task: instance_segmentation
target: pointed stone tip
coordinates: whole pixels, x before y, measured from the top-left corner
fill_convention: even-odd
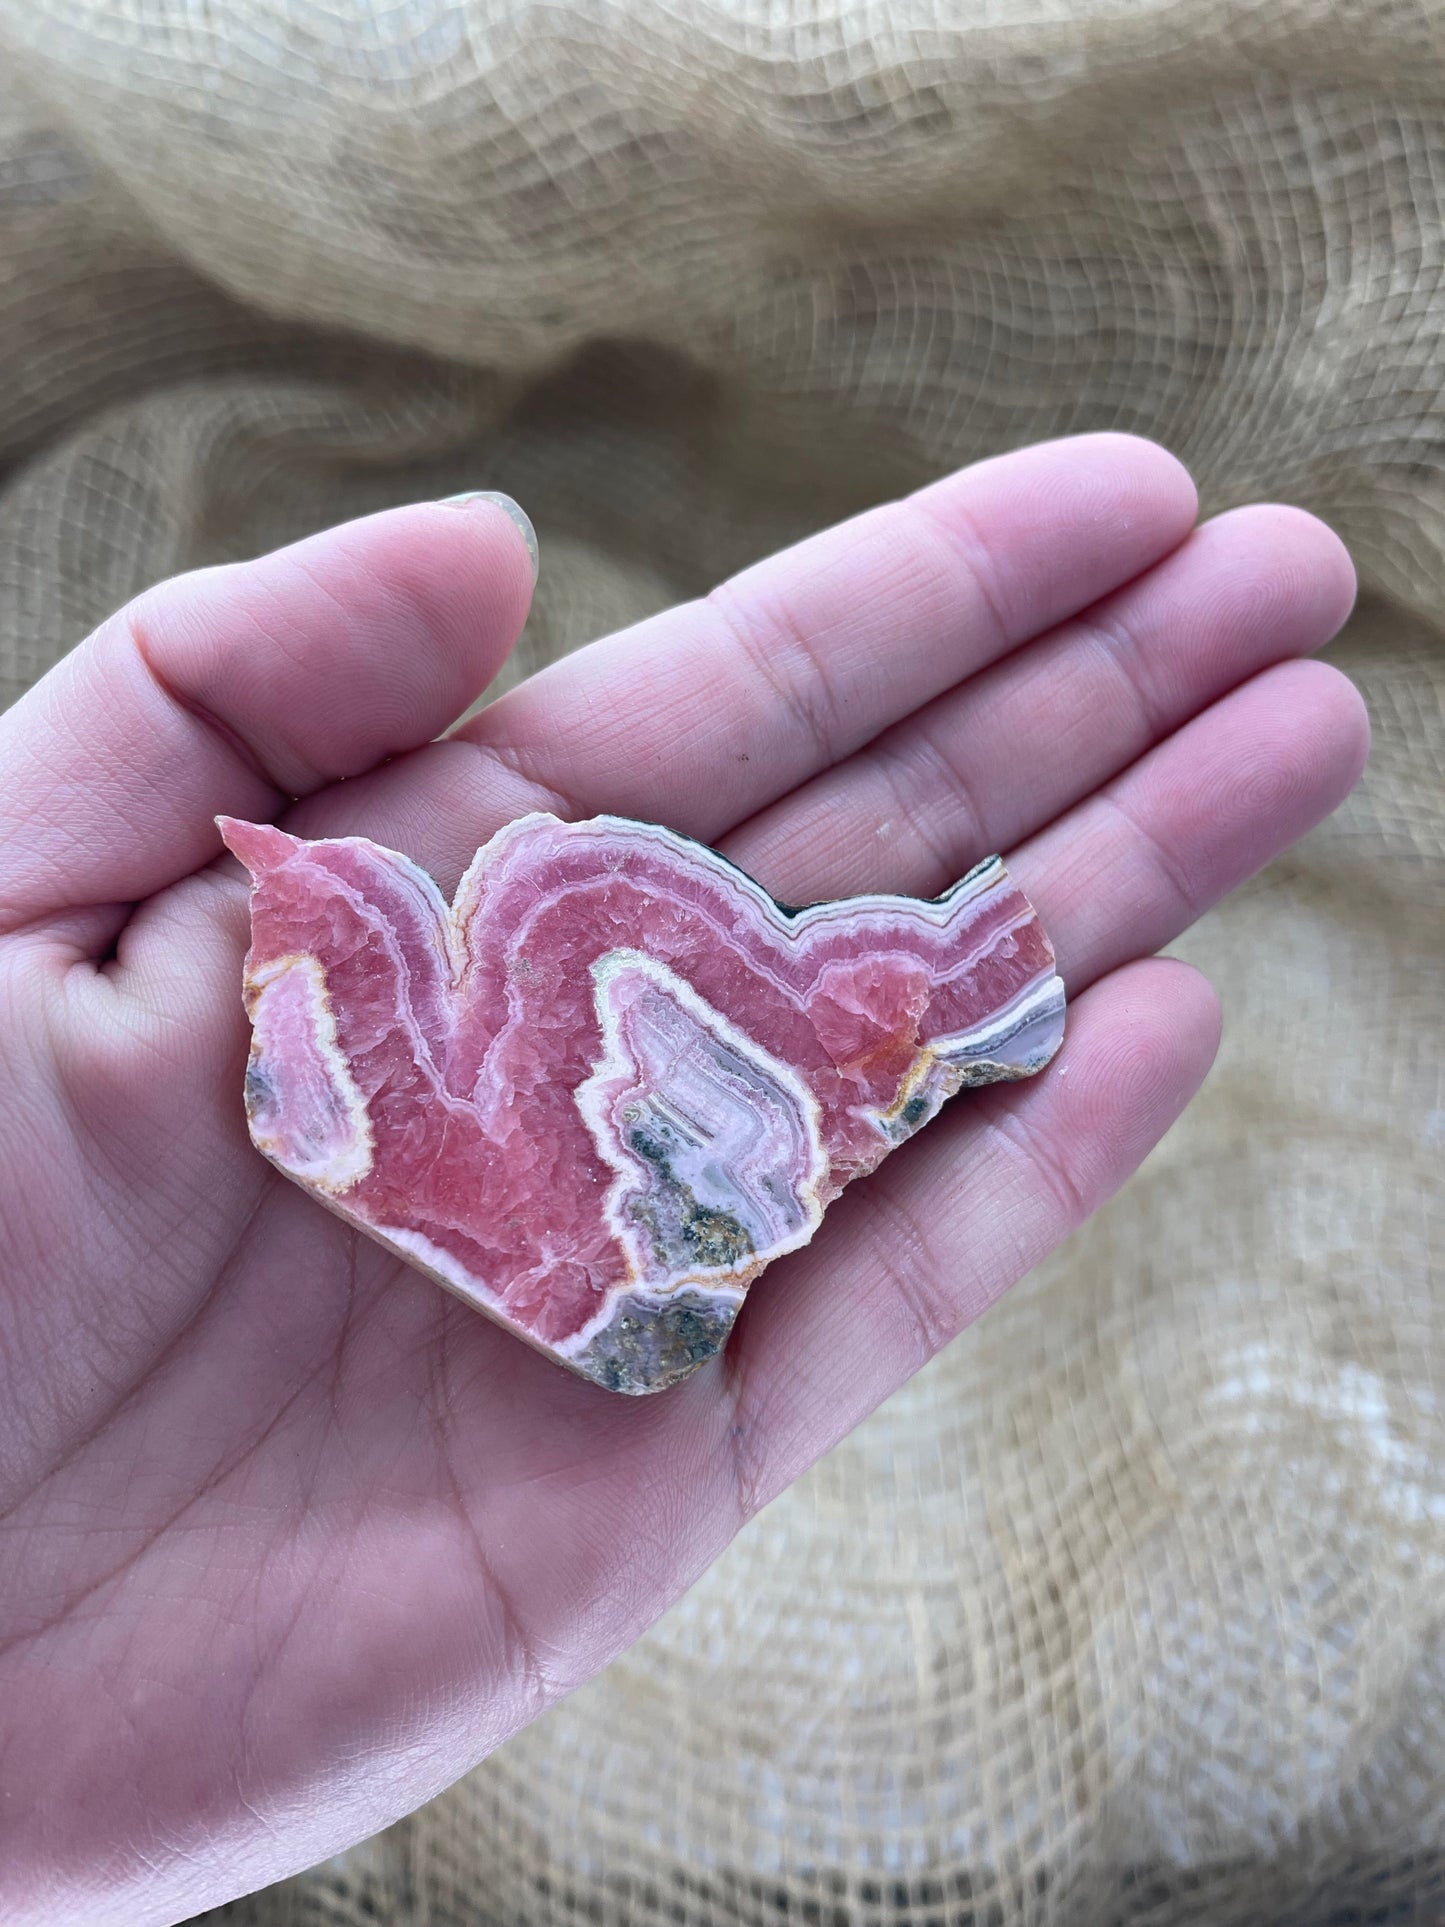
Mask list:
[[[225,845],[245,866],[255,880],[278,867],[295,848],[297,840],[273,825],[254,823],[218,814],[214,819]]]

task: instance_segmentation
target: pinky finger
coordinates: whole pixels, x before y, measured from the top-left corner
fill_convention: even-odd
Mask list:
[[[967,1096],[866,1182],[850,1189],[830,1210],[825,1235],[795,1259],[780,1264],[751,1298],[724,1361],[732,1395],[745,1512],[764,1504],[862,1419],[1113,1194],[1176,1120],[1205,1078],[1218,1046],[1220,1023],[1218,1001],[1206,980],[1182,962],[1156,959],[1130,964],[1097,983],[1071,1007],[1066,1041],[1050,1070],[1024,1085],[996,1087]]]

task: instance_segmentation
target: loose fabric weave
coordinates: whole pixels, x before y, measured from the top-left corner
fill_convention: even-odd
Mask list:
[[[14,695],[117,603],[162,574],[262,549],[384,503],[501,486],[533,513],[545,556],[538,602],[513,675],[860,507],[1002,447],[1105,425],[1155,435],[1192,465],[1209,511],[1261,495],[1297,501],[1330,519],[1354,550],[1367,595],[1335,658],[1363,683],[1378,735],[1363,790],[1328,826],[1210,917],[1181,947],[1221,988],[1227,1043],[1204,1097],[1117,1202],[765,1515],[643,1644],[434,1805],[343,1860],[208,1917],[231,1927],[640,1927],[1401,1922],[1445,1919],[1445,1299],[1431,1265],[1445,1249],[1441,559],[1445,540],[1445,9],[1408,0],[536,0],[0,0],[0,699]]]

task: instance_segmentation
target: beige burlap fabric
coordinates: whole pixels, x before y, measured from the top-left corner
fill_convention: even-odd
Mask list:
[[[1159,437],[1194,466],[1208,509],[1272,494],[1325,514],[1352,545],[1368,595],[1337,655],[1371,700],[1378,746],[1362,792],[1327,828],[1206,921],[1183,946],[1222,990],[1227,1044],[1204,1098],[1117,1203],[752,1528],[643,1645],[430,1808],[339,1863],[211,1917],[241,1926],[374,1922],[390,1927],[853,1923],[1396,1922],[1445,1919],[1445,1308],[1431,1292],[1445,1241],[1441,567],[1445,535],[1445,9],[1401,0],[637,0],[215,0],[0,0],[0,692],[13,695],[117,602],[160,574],[261,548],[373,506],[476,485],[508,488],[536,517],[546,564],[521,666],[701,587],[758,552],[972,457],[1062,431],[1119,425]]]

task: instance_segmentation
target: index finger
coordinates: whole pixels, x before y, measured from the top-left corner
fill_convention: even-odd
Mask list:
[[[874,509],[749,568],[706,598],[674,608],[578,652],[501,697],[456,733],[485,753],[473,781],[479,823],[516,810],[519,776],[532,787],[526,807],[545,805],[573,818],[604,810],[659,821],[706,841],[868,741],[895,720],[1152,565],[1187,537],[1198,508],[1187,470],[1163,448],[1140,438],[1111,432],[1043,443],[976,464],[896,502]]]

